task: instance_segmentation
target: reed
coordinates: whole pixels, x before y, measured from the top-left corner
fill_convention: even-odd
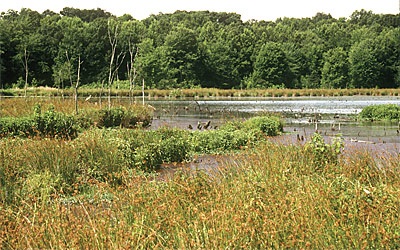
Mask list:
[[[0,150],[2,157],[1,166],[9,166],[0,173],[15,171],[16,176],[26,176],[26,193],[17,193],[18,203],[0,202],[0,245],[4,248],[117,248],[219,249],[224,248],[247,248],[254,249],[277,248],[346,249],[375,248],[396,249],[400,247],[398,204],[400,200],[399,155],[393,155],[377,161],[372,153],[358,149],[354,154],[339,155],[338,161],[320,162],[320,168],[315,168],[315,161],[307,148],[301,145],[284,145],[267,141],[236,156],[234,161],[221,162],[219,172],[211,174],[202,171],[187,172],[183,169],[168,181],[157,181],[157,177],[141,175],[121,166],[120,159],[111,145],[102,142],[126,136],[121,134],[112,136],[107,132],[98,130],[79,138],[79,142],[2,140]],[[63,163],[57,162],[64,152],[72,156],[70,160],[82,165],[76,177],[84,179],[69,197],[60,192],[49,195],[47,187],[52,188],[61,183],[53,178]],[[49,154],[47,162],[24,165],[23,155],[29,152],[32,159],[40,154]],[[116,166],[105,171],[113,174],[105,176],[103,180],[83,177],[98,168]],[[16,171],[12,164],[16,159],[22,166]],[[12,147],[21,147],[20,152],[9,154]],[[43,143],[48,143],[51,150],[43,153]],[[106,156],[109,160],[103,161],[98,159]],[[87,188],[79,188],[84,182]],[[75,147],[67,147],[70,142]]]
[[[284,97],[307,96],[355,96],[359,95],[374,96],[400,96],[400,89],[316,89],[227,89],[205,88],[194,88],[190,89],[145,89],[145,98],[157,98],[161,97],[166,98],[191,98],[195,97],[199,98],[218,97]],[[63,91],[51,88],[30,88],[27,94],[31,97],[73,97],[73,89],[65,89]],[[82,87],[79,92],[79,96],[84,98],[91,96],[94,98],[106,98],[108,93],[95,85],[94,86]],[[110,92],[113,98],[125,98],[129,97],[129,88],[112,88]],[[24,89],[9,89],[3,93],[4,95],[11,96],[24,97]],[[142,91],[136,88],[133,92],[133,96],[138,98],[142,96]]]

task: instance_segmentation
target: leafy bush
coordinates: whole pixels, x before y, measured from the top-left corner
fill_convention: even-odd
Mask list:
[[[202,154],[220,153],[233,150],[237,150],[246,145],[255,139],[254,135],[251,131],[239,130],[229,130],[233,127],[229,127],[229,129],[214,130],[210,131],[204,132],[197,131],[193,133],[191,139],[194,152]]]
[[[78,130],[77,126],[73,117],[59,112],[55,112],[52,105],[46,112],[42,113],[40,105],[35,105],[33,116],[15,118],[11,117],[0,118],[0,136],[3,137],[9,136],[14,137],[14,136],[27,137],[37,137],[35,136],[53,138],[71,139],[76,138]]]
[[[265,135],[275,135],[281,132],[283,128],[281,123],[278,118],[267,116],[269,117],[256,117],[244,122],[230,122],[221,127],[219,130],[197,131],[192,132],[185,130],[166,128],[162,128],[156,131],[138,131],[130,135],[130,138],[126,138],[119,143],[119,147],[123,154],[126,161],[131,168],[137,168],[145,171],[157,169],[162,163],[181,162],[189,159],[191,155],[198,154],[218,154],[240,149],[258,141]]]
[[[380,120],[400,120],[400,106],[395,104],[383,104],[379,105],[371,105],[366,107],[360,112],[359,117],[362,119],[371,120],[369,121]]]
[[[343,148],[343,144],[342,139],[338,137],[333,139],[332,144],[326,144],[321,134],[315,133],[312,137],[310,141],[306,143],[304,147],[305,153],[309,158],[313,167],[317,170],[321,169],[325,166],[329,164],[337,164],[339,159],[339,155],[341,154],[341,149]]]
[[[192,152],[192,148],[188,139],[190,133],[191,132],[177,129],[163,128],[156,131],[138,131],[135,133],[131,134],[131,137],[119,142],[119,147],[123,154],[128,166],[132,168],[137,168],[144,171],[151,171],[157,169],[162,163],[181,162],[189,159],[190,153]]]
[[[123,107],[119,107],[108,109],[103,109],[98,112],[98,118],[97,125],[100,127],[104,127],[108,128],[113,127],[120,127],[131,128],[139,126],[146,127],[150,125],[152,119],[148,110],[141,109],[136,105],[135,109],[127,109]]]
[[[273,116],[259,116],[251,118],[243,123],[244,127],[250,130],[254,130],[259,131],[268,136],[274,136],[278,135],[283,132],[283,124],[281,120],[277,117]]]
[[[98,126],[101,127],[107,127],[105,128],[121,126],[125,111],[122,107],[117,107],[119,108],[103,109],[99,111],[99,115]]]

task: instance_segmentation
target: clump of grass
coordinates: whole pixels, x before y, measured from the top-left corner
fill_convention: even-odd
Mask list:
[[[122,107],[118,107],[107,109],[102,109],[98,111],[95,115],[97,119],[94,121],[98,127],[103,127],[107,128],[114,127],[123,127],[127,128],[144,127],[148,127],[152,121],[152,117],[150,113],[144,108],[140,108],[136,105],[134,109],[129,109]]]

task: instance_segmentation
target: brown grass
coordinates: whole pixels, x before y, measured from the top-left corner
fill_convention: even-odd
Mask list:
[[[308,96],[353,96],[357,95],[378,96],[400,96],[400,89],[245,89],[241,90],[237,89],[196,88],[193,89],[177,89],[167,90],[151,89],[145,90],[145,97],[150,98],[167,97],[171,98],[190,97],[196,97],[200,98],[209,97],[285,97]],[[66,89],[62,91],[52,88],[30,88],[28,91],[28,96],[42,96],[59,97],[63,95],[72,97],[73,93],[73,89]],[[102,91],[98,88],[83,88],[79,90],[79,97],[86,97],[90,95],[94,98],[98,98],[102,92],[103,99],[107,97],[107,90]],[[111,97],[129,97],[129,89],[113,89],[111,91]],[[6,93],[22,97],[24,94],[24,89],[8,89]],[[133,95],[138,98],[142,96],[142,90],[134,90]]]
[[[365,151],[343,157],[338,165],[325,165],[318,171],[313,170],[302,146],[286,146],[278,144],[267,143],[238,157],[235,164],[225,164],[218,174],[210,175],[203,172],[191,173],[181,172],[169,181],[157,181],[152,177],[138,176],[128,169],[119,171],[120,184],[116,186],[110,182],[88,181],[90,188],[65,198],[61,193],[53,193],[52,198],[45,203],[22,197],[18,205],[0,204],[0,245],[4,248],[24,249],[29,248],[81,248],[92,249],[105,248],[109,249],[134,248],[201,249],[246,248],[254,249],[277,248],[341,249],[382,248],[394,249],[400,247],[400,226],[399,213],[400,195],[399,156],[386,157],[384,168],[379,170],[373,157]]]

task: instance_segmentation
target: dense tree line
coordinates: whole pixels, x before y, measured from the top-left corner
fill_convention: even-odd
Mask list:
[[[378,15],[366,10],[356,11],[348,18],[335,19],[330,14],[318,13],[312,18],[282,18],[272,22],[254,20],[243,22],[240,15],[232,13],[200,11],[194,12],[178,11],[172,14],[152,15],[140,21],[127,14],[119,17],[100,9],[86,10],[65,7],[59,14],[48,10],[42,13],[27,9],[18,11],[10,10],[0,15],[0,88],[31,86],[70,87],[77,81],[79,69],[81,84],[103,83],[112,84],[117,80],[129,80],[133,85],[145,79],[147,88],[186,88],[195,86],[225,88],[378,88],[396,88],[400,86],[400,15]]]

